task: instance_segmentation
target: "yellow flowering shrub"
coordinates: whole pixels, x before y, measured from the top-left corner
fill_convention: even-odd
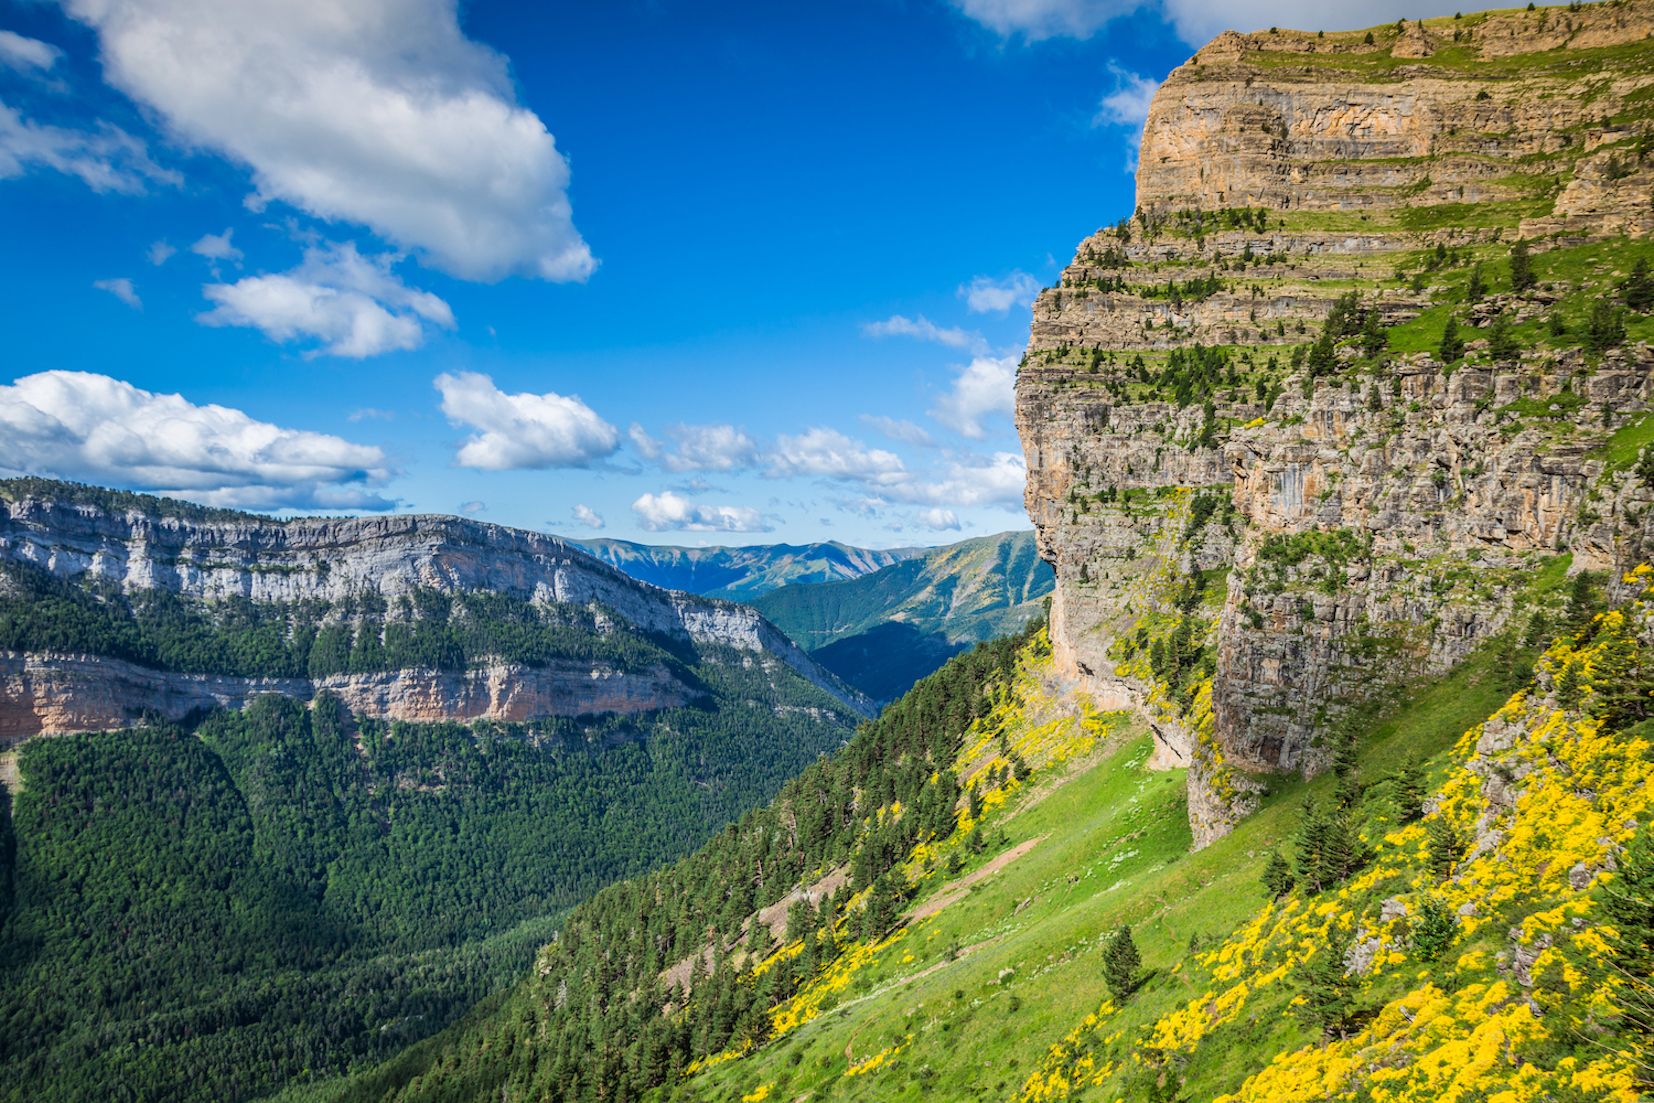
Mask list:
[[[1330,944],[1363,943],[1359,969],[1351,978],[1371,1014],[1350,1036],[1279,1054],[1218,1103],[1300,1103],[1343,1099],[1383,1103],[1505,1103],[1594,1100],[1634,1103],[1633,1059],[1596,1039],[1617,1012],[1626,981],[1610,967],[1613,939],[1596,923],[1599,889],[1613,877],[1612,856],[1654,812],[1654,748],[1638,729],[1613,730],[1599,718],[1629,655],[1640,660],[1654,612],[1647,592],[1633,607],[1601,615],[1583,638],[1558,642],[1538,661],[1534,683],[1457,741],[1451,771],[1432,799],[1426,821],[1391,830],[1372,841],[1372,861],[1348,883],[1324,893],[1268,902],[1218,946],[1186,964],[1199,993],[1142,1027],[1098,1044],[1095,1015],[1049,1049],[1020,1092],[1022,1101],[1078,1097],[1130,1065],[1162,1070],[1192,1058],[1215,1032],[1246,1015],[1275,1014],[1305,1001],[1292,987],[1302,965]],[[1412,946],[1410,920],[1429,896],[1454,916],[1454,938],[1441,962],[1421,961]],[[1431,820],[1440,820],[1462,847],[1448,870],[1431,860]],[[1654,571],[1633,576],[1648,586]]]

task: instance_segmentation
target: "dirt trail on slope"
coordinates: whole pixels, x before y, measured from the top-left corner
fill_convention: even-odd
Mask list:
[[[909,922],[918,922],[935,914],[964,897],[971,887],[998,872],[1027,853],[1048,836],[1042,835],[1026,841],[994,858],[978,869],[947,885],[903,917]]]

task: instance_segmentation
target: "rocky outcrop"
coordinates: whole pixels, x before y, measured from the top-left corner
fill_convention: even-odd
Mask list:
[[[152,499],[126,504],[100,491],[29,481],[0,494],[0,559],[29,565],[76,584],[109,586],[126,593],[165,589],[208,607],[231,597],[270,603],[334,603],[372,593],[391,599],[423,590],[503,592],[540,605],[575,606],[592,614],[599,633],[632,632],[678,639],[704,652],[730,649],[770,671],[803,677],[855,714],[867,715],[870,704],[825,671],[749,606],[670,591],[633,580],[559,538],[451,517],[415,516],[281,521],[249,515],[171,509]],[[33,653],[0,655],[0,745],[38,734],[119,726],[145,713],[177,718],[204,707],[235,706],[258,694],[274,692],[305,698],[329,691],[364,716],[413,720],[514,720],[647,710],[684,704],[704,693],[665,667],[623,671],[589,660],[560,660],[532,667],[493,662],[462,671],[405,670],[317,679],[250,679],[156,671],[102,657]]]
[[[1326,36],[1285,31],[1222,35],[1169,77],[1156,96],[1143,137],[1135,215],[1084,240],[1057,286],[1040,293],[1017,387],[1017,417],[1029,468],[1027,502],[1043,553],[1058,569],[1051,628],[1058,663],[1110,700],[1126,699],[1189,750],[1191,818],[1199,844],[1225,831],[1252,803],[1250,773],[1320,770],[1347,709],[1390,685],[1450,668],[1501,626],[1540,559],[1571,550],[1575,568],[1611,569],[1654,544],[1647,488],[1610,462],[1609,438],[1654,405],[1654,354],[1640,344],[1597,355],[1528,334],[1519,353],[1493,357],[1476,325],[1536,323],[1609,290],[1628,267],[1592,261],[1573,282],[1512,294],[1497,286],[1481,302],[1457,307],[1471,350],[1463,363],[1444,364],[1430,350],[1474,263],[1502,277],[1512,241],[1526,238],[1535,254],[1653,232],[1648,64],[1620,64],[1614,50],[1642,44],[1654,30],[1652,0],[1582,9],[1500,13]],[[1305,358],[1350,291],[1381,332],[1432,314],[1428,343],[1413,335],[1385,354],[1362,354],[1349,328],[1332,364]],[[1232,513],[1222,525],[1190,501],[1217,496]]]
[[[276,694],[307,701],[325,692],[337,698],[356,716],[383,720],[524,722],[553,717],[636,713],[683,705],[705,695],[663,666],[644,671],[624,671],[567,661],[540,667],[501,664],[463,671],[405,670],[312,679],[250,678],[164,672],[101,656],[0,652],[0,746],[8,746],[33,736],[116,729],[155,717],[174,721],[215,708],[240,708],[259,695]]]

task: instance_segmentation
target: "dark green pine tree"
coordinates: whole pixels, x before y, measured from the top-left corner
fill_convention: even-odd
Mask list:
[[[1423,817],[1426,794],[1426,783],[1422,765],[1416,756],[1409,756],[1393,779],[1392,798],[1398,821],[1405,824],[1415,822]]]
[[[1140,984],[1141,959],[1129,926],[1124,926],[1111,936],[1104,949],[1103,966],[1104,978],[1113,998],[1118,1001],[1124,1001],[1132,995]]]
[[[1457,937],[1459,926],[1457,918],[1447,904],[1434,895],[1427,895],[1420,901],[1418,914],[1411,924],[1410,943],[1415,953],[1423,962],[1432,963],[1439,960]]]
[[[1279,899],[1291,891],[1295,884],[1296,880],[1291,866],[1279,852],[1275,851],[1271,855],[1262,877],[1262,882],[1271,899]]]
[[[1480,303],[1487,295],[1487,286],[1483,274],[1481,265],[1477,264],[1472,269],[1467,282],[1466,299],[1470,304]]]
[[[1627,336],[1622,310],[1607,298],[1601,298],[1594,302],[1586,325],[1585,346],[1589,352],[1601,353],[1624,343]]]
[[[1310,892],[1320,892],[1327,886],[1323,881],[1325,862],[1326,824],[1324,814],[1313,799],[1306,799],[1294,842],[1294,870],[1297,880]]]
[[[1329,934],[1323,946],[1300,966],[1296,979],[1298,997],[1294,1002],[1294,1012],[1309,1026],[1320,1031],[1323,1041],[1344,1037],[1354,1013],[1353,982],[1347,973],[1346,960],[1350,945],[1349,935],[1335,927]]]
[[[1526,240],[1522,239],[1513,244],[1510,254],[1510,273],[1512,290],[1517,294],[1524,294],[1536,287],[1537,281]]]
[[[1627,307],[1639,313],[1647,313],[1654,308],[1654,279],[1646,259],[1639,258],[1630,274],[1620,286],[1621,297]]]
[[[1459,327],[1455,318],[1449,317],[1445,325],[1443,335],[1437,351],[1443,364],[1453,364],[1463,358],[1465,344],[1459,333]]]
[[[1512,332],[1509,321],[1505,315],[1501,314],[1490,325],[1488,331],[1488,354],[1495,362],[1507,363],[1519,360],[1521,353],[1521,345]]]
[[[1463,855],[1463,844],[1454,828],[1444,815],[1439,815],[1427,821],[1426,827],[1427,845],[1427,860],[1429,867],[1438,880],[1445,881],[1451,876],[1455,867]]]
[[[1376,307],[1367,310],[1364,315],[1360,335],[1360,345],[1363,356],[1369,359],[1376,358],[1384,352],[1388,343],[1388,336],[1383,327],[1380,314]]]
[[[1654,1094],[1654,836],[1645,825],[1618,856],[1618,871],[1603,890],[1602,905],[1605,917],[1614,932],[1611,966],[1621,982],[1620,1011],[1617,1025],[1622,1036],[1636,1048],[1632,1057],[1644,1095]]]

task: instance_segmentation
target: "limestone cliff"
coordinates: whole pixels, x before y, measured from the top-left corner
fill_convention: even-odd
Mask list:
[[[1402,23],[1355,34],[1224,33],[1171,75],[1155,97],[1141,145],[1136,213],[1084,240],[1056,286],[1041,293],[1017,387],[1017,414],[1029,468],[1027,500],[1043,553],[1058,569],[1052,631],[1058,657],[1107,703],[1136,705],[1156,723],[1165,762],[1191,765],[1190,809],[1198,843],[1210,841],[1247,810],[1255,773],[1321,769],[1348,707],[1401,680],[1447,669],[1507,622],[1517,596],[1544,557],[1572,551],[1574,569],[1612,570],[1647,548],[1648,486],[1628,469],[1653,431],[1649,306],[1629,284],[1653,223],[1654,2],[1627,2]]]
[[[748,606],[670,591],[635,581],[559,538],[451,517],[415,516],[281,521],[30,479],[0,486],[0,564],[36,572],[86,593],[134,596],[163,591],[206,616],[236,600],[256,607],[301,610],[323,628],[343,619],[346,605],[378,599],[390,620],[418,617],[416,599],[399,615],[397,601],[427,594],[492,594],[567,620],[592,638],[631,636],[689,650],[682,661],[611,662],[588,646],[528,663],[487,655],[467,664],[327,672],[309,677],[246,675],[215,669],[161,669],[115,655],[77,653],[24,637],[11,651],[0,648],[0,746],[34,735],[122,726],[147,713],[175,718],[209,707],[238,706],[259,693],[334,694],[359,715],[385,719],[526,721],[555,716],[640,712],[685,704],[708,693],[692,668],[696,662],[734,662],[775,680],[795,677],[825,692],[827,703],[863,715],[869,707]]]

